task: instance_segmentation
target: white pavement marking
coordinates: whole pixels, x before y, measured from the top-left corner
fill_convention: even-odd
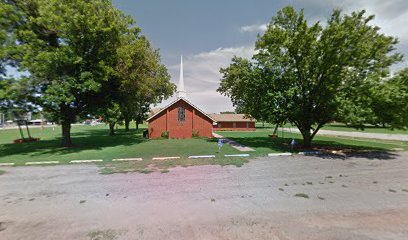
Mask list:
[[[151,159],[154,160],[165,160],[176,159],[180,159],[180,157],[155,157]]]
[[[215,155],[199,155],[197,156],[189,156],[188,158],[192,159],[199,158],[215,158]]]
[[[114,159],[111,161],[141,161],[144,159],[140,158],[123,158],[119,159]]]
[[[72,163],[88,163],[97,162],[101,162],[104,160],[99,160],[101,159],[97,160],[73,160],[69,162]]]
[[[248,157],[251,155],[247,154],[226,154],[223,156],[228,157]]]
[[[26,162],[25,165],[35,165],[50,164],[57,164],[60,162],[58,161],[44,161],[40,162]]]
[[[16,164],[14,163],[0,163],[0,166],[13,166]]]
[[[215,133],[213,133],[213,136],[216,138],[220,138],[224,139],[225,143],[229,144],[230,145],[234,148],[242,152],[255,151],[255,150],[249,147],[247,147],[241,144],[227,138],[219,134]]]
[[[267,155],[271,157],[276,156],[290,156],[293,154],[291,153],[286,152],[284,153],[270,153]]]

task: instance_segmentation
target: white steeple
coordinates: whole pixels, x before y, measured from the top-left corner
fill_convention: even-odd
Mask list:
[[[184,87],[183,70],[183,66],[182,55],[181,57],[180,72],[180,76],[178,85],[176,95],[177,93],[177,98],[186,98],[184,99],[188,98],[186,96],[186,92]]]

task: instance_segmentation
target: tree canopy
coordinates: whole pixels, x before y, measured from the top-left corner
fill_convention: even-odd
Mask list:
[[[220,70],[222,77],[218,91],[230,97],[234,105],[256,118],[275,123],[289,122],[297,126],[303,137],[303,143],[305,147],[310,147],[313,138],[321,127],[341,116],[347,116],[346,111],[362,113],[369,110],[370,106],[364,103],[364,98],[369,98],[366,87],[377,84],[374,79],[380,79],[388,75],[390,65],[401,60],[402,56],[394,52],[397,39],[383,34],[379,31],[379,27],[369,24],[375,16],[366,16],[365,11],[354,12],[350,15],[344,14],[335,9],[325,25],[318,22],[309,25],[302,10],[298,12],[292,7],[285,7],[273,17],[264,34],[258,36],[256,43],[256,53],[250,60],[234,57],[230,66]]]
[[[148,41],[140,32],[133,19],[115,8],[109,0],[69,0],[65,1],[53,0],[29,0],[23,1],[7,0],[0,3],[0,7],[8,12],[1,15],[1,21],[6,23],[5,19],[11,19],[6,30],[6,56],[11,58],[20,71],[27,71],[30,75],[26,86],[31,95],[33,104],[39,105],[61,123],[63,136],[62,146],[71,146],[70,129],[71,123],[75,122],[77,117],[101,113],[101,109],[108,111],[108,106],[120,106],[121,101],[131,95],[137,95],[144,91],[150,91],[149,84],[159,78],[165,84],[159,85],[166,90],[156,92],[153,102],[167,96],[160,93],[172,91],[172,85],[168,82],[167,71],[160,63],[158,52],[150,47]],[[149,78],[139,77],[133,77],[134,71],[125,71],[127,63],[140,58],[137,66],[144,70],[139,74],[150,72]],[[133,85],[138,85],[139,89],[125,87],[127,81],[131,81]],[[147,52],[153,52],[157,54],[150,58],[140,57]],[[144,61],[151,61],[142,67]]]

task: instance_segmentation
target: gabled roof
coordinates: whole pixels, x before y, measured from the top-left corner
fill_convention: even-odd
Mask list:
[[[176,103],[180,101],[184,101],[185,102],[191,106],[195,109],[197,110],[205,116],[207,117],[214,122],[218,122],[215,120],[209,115],[204,112],[197,107],[186,99],[182,97],[178,98],[174,101],[151,116],[145,121],[149,122],[149,121],[154,118],[161,113]]]
[[[210,116],[218,122],[254,122],[255,120],[254,118],[248,117],[244,114],[234,114],[230,113],[232,114],[210,114]]]
[[[149,116],[153,116],[154,115],[163,109],[161,108],[154,108],[150,110],[150,112]]]

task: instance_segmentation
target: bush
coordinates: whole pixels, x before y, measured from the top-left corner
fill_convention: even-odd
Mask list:
[[[199,137],[199,131],[194,129],[192,131],[192,137]]]
[[[165,139],[169,139],[169,131],[162,131],[161,136],[161,137]]]

